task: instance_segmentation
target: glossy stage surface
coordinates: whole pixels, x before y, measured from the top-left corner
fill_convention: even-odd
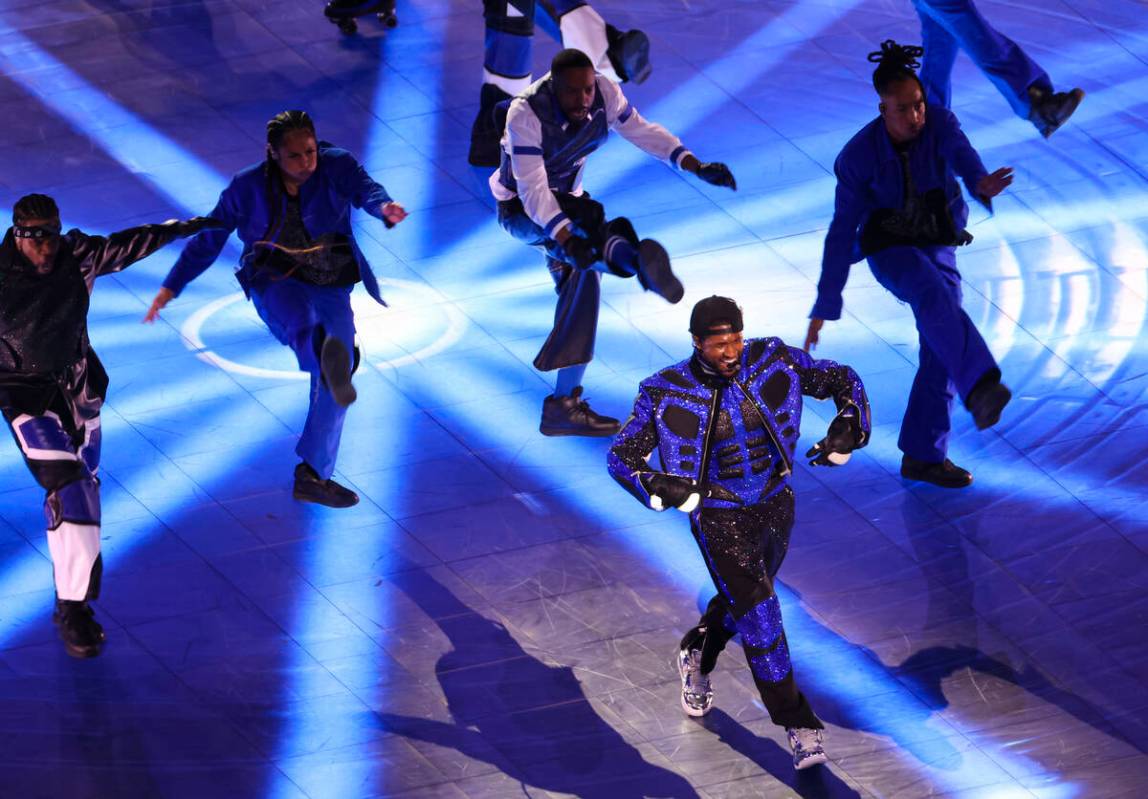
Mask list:
[[[982,11],[1048,69],[1059,89],[1080,85],[1089,93],[1076,117],[1046,143],[962,55],[954,79],[954,107],[990,169],[1011,164],[1017,177],[992,216],[973,210],[973,244],[959,253],[967,309],[988,339],[1016,396],[999,427],[981,434],[957,411],[951,457],[977,476],[970,490],[949,491],[901,481],[896,436],[918,349],[912,316],[857,265],[845,295],[845,319],[826,325],[818,353],[854,365],[870,387],[876,427],[873,443],[842,470],[797,471],[798,520],[779,589],[797,673],[828,729],[829,767],[795,778],[782,730],[769,724],[736,646],[719,663],[716,709],[701,724],[680,713],[674,648],[711,589],[683,517],[644,510],[607,477],[604,440],[543,439],[535,428],[550,383],[529,365],[548,329],[555,297],[541,258],[497,229],[490,201],[464,161],[481,78],[482,22],[478,0],[400,0],[396,30],[363,20],[359,37],[344,37],[322,18],[320,0],[11,0],[0,10],[0,213],[30,190],[55,194],[67,225],[95,232],[208,211],[230,173],[263,157],[263,122],[285,107],[310,109],[322,137],[353,150],[412,215],[393,232],[364,215],[357,235],[381,277],[390,308],[355,301],[366,356],[336,475],[364,497],[345,512],[298,504],[290,496],[294,441],[306,408],[306,383],[236,291],[233,247],[150,327],[139,323],[179,245],[97,285],[90,334],[113,379],[104,417],[104,655],[88,662],[67,658],[49,621],[53,592],[38,490],[10,442],[0,447],[0,795],[15,797],[595,797],[1141,797],[1148,787],[1148,466],[1148,9],[1133,0],[982,1]],[[641,378],[690,353],[686,325],[692,302],[716,291],[743,303],[748,331],[802,343],[833,200],[832,160],[846,139],[877,113],[865,55],[885,38],[920,41],[910,0],[602,0],[606,19],[650,32],[654,74],[627,94],[644,115],[673,129],[705,160],[728,161],[741,184],[737,194],[705,186],[615,140],[591,160],[587,188],[670,250],[688,291],[675,307],[617,278],[605,281],[598,354],[584,381],[595,408],[624,418]],[[810,402],[802,450],[823,435],[830,409]],[[557,47],[539,30],[534,60],[540,73]]]

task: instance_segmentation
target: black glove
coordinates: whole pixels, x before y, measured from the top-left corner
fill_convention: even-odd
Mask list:
[[[227,227],[222,222],[210,217],[194,217],[187,220],[173,220],[164,224],[172,226],[178,237],[183,238],[192,236],[206,229],[221,229]]]
[[[850,454],[860,443],[860,428],[855,408],[846,408],[833,419],[826,436],[806,452],[805,457],[810,458],[810,466],[842,466],[850,459]]]
[[[693,480],[683,477],[660,473],[651,473],[640,478],[643,485],[650,497],[650,506],[656,510],[663,510],[670,507],[677,508],[686,512],[692,511],[700,497],[697,484]]]
[[[589,240],[572,234],[561,247],[567,256],[566,260],[577,268],[583,270],[588,269],[602,257]]]
[[[726,164],[719,162],[700,162],[696,175],[702,180],[712,185],[729,188],[736,191],[737,185],[733,174]]]

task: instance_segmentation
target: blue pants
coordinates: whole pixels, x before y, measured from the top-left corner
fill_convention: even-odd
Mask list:
[[[496,84],[509,94],[515,95],[525,88],[532,71],[532,39],[536,20],[549,35],[565,46],[576,46],[584,50],[595,41],[604,49],[600,52],[586,52],[595,64],[603,58],[606,39],[601,19],[593,13],[572,31],[566,31],[577,41],[568,41],[561,28],[562,16],[590,4],[583,0],[553,0],[538,2],[534,0],[484,0],[485,37],[484,60],[485,82]]]
[[[339,447],[346,409],[338,405],[322,381],[318,354],[324,336],[333,336],[343,342],[349,352],[353,352],[355,333],[353,313],[350,304],[351,287],[320,287],[289,279],[264,282],[252,287],[251,295],[257,312],[275,337],[293,350],[301,370],[310,373],[310,401],[308,413],[296,451],[323,479],[328,479],[333,473]]]
[[[893,247],[869,256],[869,265],[878,282],[912,309],[919,334],[920,347],[919,366],[909,397],[898,444],[903,453],[918,460],[933,463],[945,460],[950,429],[950,411],[955,392],[965,399],[981,377],[998,368],[983,338],[961,306],[961,280],[955,264],[955,247]]]
[[[1050,93],[1052,88],[1049,76],[1016,43],[993,28],[978,11],[972,0],[912,0],[921,21],[924,55],[920,78],[926,89],[928,102],[948,108],[951,102],[951,72],[959,49],[963,49],[970,58],[995,85],[1019,117],[1027,119],[1032,108],[1027,91],[1031,85]]]

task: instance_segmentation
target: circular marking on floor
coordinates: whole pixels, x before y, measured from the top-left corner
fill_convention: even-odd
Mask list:
[[[364,361],[378,369],[398,368],[427,360],[454,345],[463,335],[468,321],[464,314],[425,285],[414,281],[380,277],[379,286],[395,305],[387,307],[380,306],[364,292],[352,293],[352,305],[356,319],[357,336]],[[263,335],[275,341],[241,291],[211,301],[193,313],[183,324],[180,331],[188,347],[201,359],[229,372],[267,379],[309,379],[309,374],[295,369],[280,369],[255,366],[222,356],[205,342],[205,328],[222,313],[246,314],[263,329]],[[294,360],[286,348],[282,348],[290,361]],[[244,302],[239,309],[231,307]]]

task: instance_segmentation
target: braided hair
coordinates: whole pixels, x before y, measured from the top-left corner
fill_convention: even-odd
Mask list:
[[[59,209],[54,199],[48,195],[40,194],[29,194],[20,198],[13,207],[12,211],[14,224],[19,224],[32,219],[59,219]]]
[[[315,136],[315,128],[312,118],[303,110],[288,110],[279,113],[267,122],[267,141],[270,146],[277,149],[281,145],[283,140],[288,133],[298,130],[304,130]]]
[[[906,80],[915,80],[924,94],[924,88],[915,70],[920,66],[919,59],[924,53],[923,47],[911,45],[901,45],[890,38],[882,42],[880,50],[869,53],[868,60],[878,65],[874,71],[872,79],[875,90],[882,96],[887,94],[892,84]]]

